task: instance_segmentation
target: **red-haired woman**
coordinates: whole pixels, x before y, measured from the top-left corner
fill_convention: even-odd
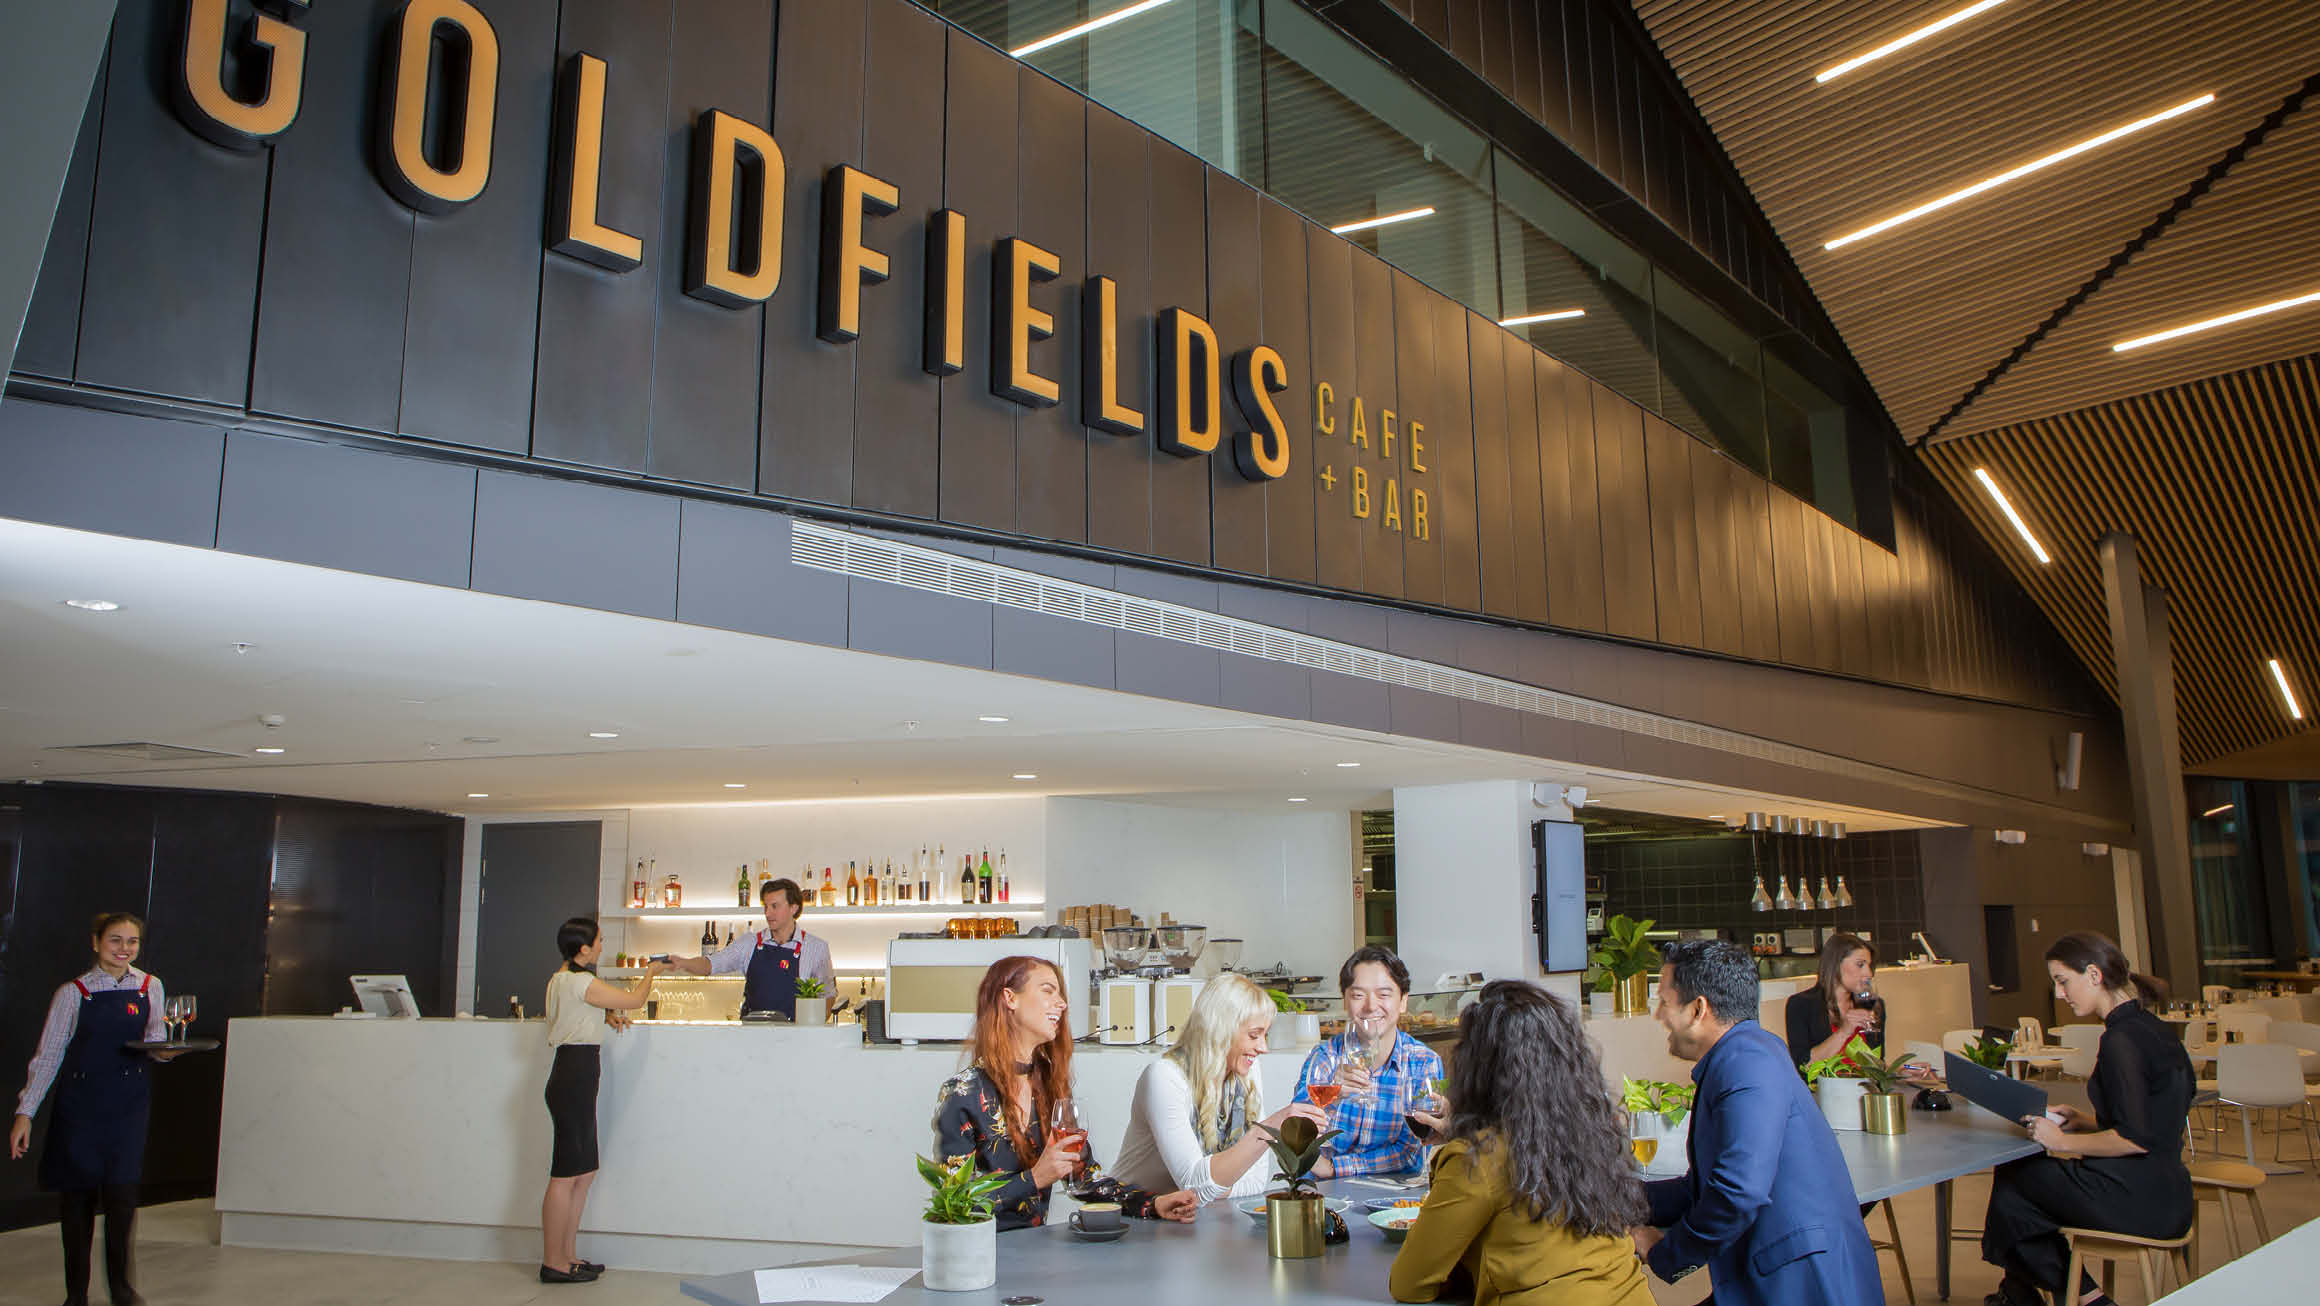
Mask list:
[[[970,1158],[977,1171],[1006,1175],[1010,1181],[993,1196],[1000,1231],[1043,1225],[1053,1185],[1084,1167],[1091,1177],[1099,1170],[1084,1145],[1045,1147],[1046,1124],[1055,1103],[1071,1094],[1069,1000],[1061,974],[1050,961],[1018,955],[993,963],[980,983],[969,1067],[945,1081],[940,1092],[934,1123],[938,1159]],[[1092,1178],[1077,1191],[1087,1200],[1116,1201],[1129,1216],[1190,1221],[1198,1209],[1194,1194],[1182,1190],[1156,1196],[1123,1187],[1108,1179]]]

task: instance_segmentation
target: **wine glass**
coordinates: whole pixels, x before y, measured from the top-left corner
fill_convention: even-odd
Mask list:
[[[1074,1148],[1080,1153],[1080,1159],[1070,1176],[1076,1182],[1084,1177],[1087,1165],[1086,1150],[1086,1131],[1074,1099],[1070,1097],[1060,1097],[1053,1102],[1047,1123],[1047,1146]]]
[[[1347,1101],[1365,1104],[1376,1103],[1375,1076],[1391,1046],[1383,1048],[1378,1046],[1388,1018],[1373,1014],[1348,1021],[1349,1044],[1337,1072],[1342,1084],[1347,1067],[1359,1066],[1368,1076],[1362,1085],[1347,1085]]]
[[[1631,1152],[1639,1168],[1647,1168],[1655,1158],[1664,1129],[1664,1123],[1660,1115],[1652,1111],[1645,1110],[1629,1112],[1628,1127]]]
[[[177,995],[175,1001],[180,1004],[179,1035],[181,1039],[187,1036],[197,1013],[197,997],[190,993]]]
[[[177,1030],[183,1020],[183,997],[179,995],[170,995],[165,998],[162,1012],[165,1028],[165,1041],[177,1041],[179,1037]]]

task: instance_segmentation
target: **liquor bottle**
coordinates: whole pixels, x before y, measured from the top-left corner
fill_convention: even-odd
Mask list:
[[[849,861],[849,877],[845,884],[845,901],[847,906],[852,907],[861,905],[861,888],[855,862]]]
[[[749,905],[752,883],[747,862],[745,862],[740,865],[737,883],[737,905],[745,908]]]
[[[977,885],[972,863],[973,859],[971,854],[964,854],[962,858],[962,868],[959,879],[960,904],[971,904],[975,902]]]
[[[832,877],[832,868],[825,867],[819,892],[819,905],[826,908],[835,905],[836,893]]]
[[[657,872],[657,857],[647,861],[648,897],[648,907],[659,908],[665,905],[663,884]]]
[[[907,864],[897,873],[895,885],[895,900],[900,903],[906,903],[912,900],[912,872]]]
[[[995,872],[989,857],[987,847],[982,851],[982,858],[978,875],[979,903],[988,904],[993,902]]]
[[[881,889],[881,899],[887,905],[892,905],[898,901],[898,887],[896,873],[890,857],[885,864]]]
[[[930,867],[928,850],[922,845],[917,861],[917,893],[919,901],[931,903],[930,888]]]
[[[666,880],[663,896],[665,907],[677,908],[682,906],[682,889],[679,876],[673,872]]]
[[[1006,903],[1010,901],[1010,894],[1006,854],[1002,851],[999,862],[997,901],[1001,903]]]
[[[730,948],[736,938],[734,927],[729,923],[727,927],[724,942],[725,947]]]
[[[718,950],[718,934],[716,924],[713,920],[704,923],[704,929],[701,941],[701,955],[706,956],[712,954]]]
[[[758,864],[758,872],[756,886],[758,894],[762,895],[765,886],[771,882],[771,878],[769,867],[769,859],[761,858]],[[753,901],[760,901],[761,898]]]
[[[647,906],[649,895],[649,885],[646,875],[646,867],[644,859],[639,859],[636,865],[635,878],[632,883],[630,905],[631,909],[641,909]]]

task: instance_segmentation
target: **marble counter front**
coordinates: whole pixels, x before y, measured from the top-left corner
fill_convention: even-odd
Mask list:
[[[931,1150],[930,1122],[939,1083],[962,1064],[959,1045],[863,1045],[857,1025],[814,1028],[649,1023],[607,1038],[599,1103],[601,1166],[583,1221],[583,1253],[614,1266],[705,1275],[831,1256],[863,1247],[914,1244],[925,1189],[910,1160]],[[550,1128],[542,1096],[551,1058],[540,1021],[264,1019],[231,1022],[216,1203],[225,1245],[367,1252],[452,1259],[537,1259],[540,1202],[548,1169]],[[1074,1051],[1077,1094],[1103,1159],[1116,1157],[1137,1079],[1156,1051],[1083,1045]],[[1268,1101],[1284,1102],[1305,1056],[1302,1050],[1266,1053],[1258,1070]]]

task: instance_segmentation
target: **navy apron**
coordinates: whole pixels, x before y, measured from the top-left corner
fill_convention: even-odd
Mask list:
[[[41,1185],[51,1191],[87,1190],[106,1185],[139,1183],[149,1123],[148,1060],[144,1054],[125,1050],[123,1045],[147,1039],[150,975],[138,989],[92,992],[76,980],[81,996],[75,1031],[60,1067],[53,1094],[53,1109],[40,1169]]]
[[[796,1008],[796,982],[801,973],[803,949],[803,931],[793,934],[792,943],[787,946],[770,942],[761,930],[745,976],[742,1011],[776,1011],[786,1018],[794,1019]]]

